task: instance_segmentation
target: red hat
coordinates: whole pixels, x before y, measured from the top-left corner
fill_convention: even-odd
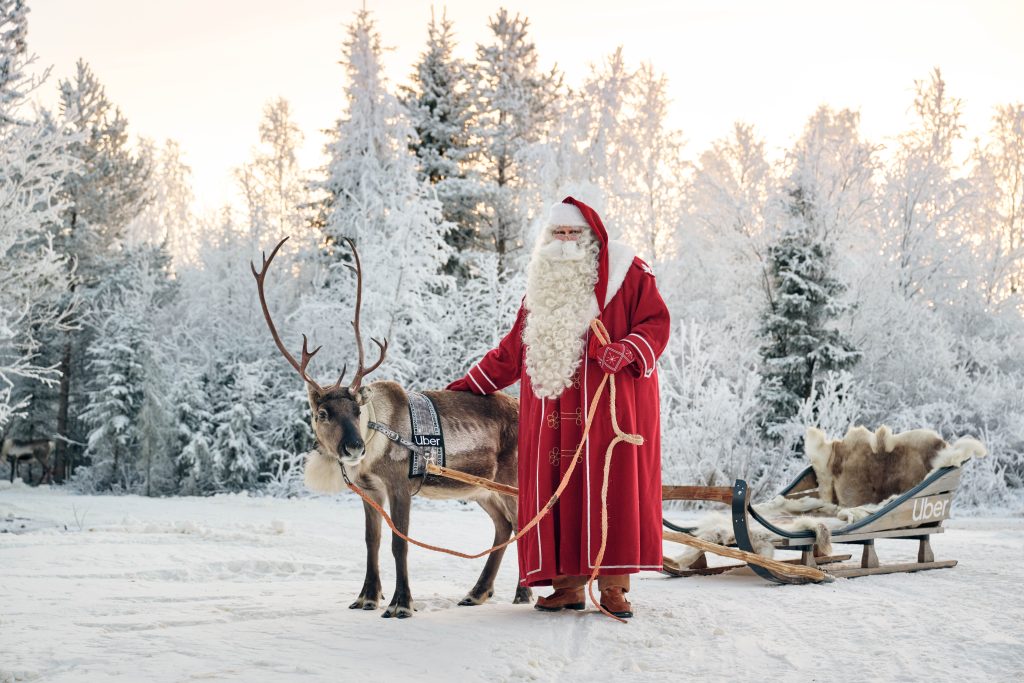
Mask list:
[[[605,302],[608,283],[608,237],[607,232],[598,214],[589,206],[571,196],[567,196],[561,203],[570,204],[578,208],[600,244],[600,248],[598,256],[598,275],[595,287],[595,294],[599,310],[603,310]]]

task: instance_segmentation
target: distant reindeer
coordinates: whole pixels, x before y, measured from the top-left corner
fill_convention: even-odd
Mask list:
[[[260,272],[251,263],[265,319],[278,349],[306,382],[318,452],[306,463],[306,482],[319,490],[342,490],[342,465],[352,480],[381,506],[386,495],[394,525],[407,536],[413,495],[436,499],[463,499],[476,501],[494,522],[494,546],[509,539],[517,524],[517,499],[446,478],[409,479],[409,450],[367,427],[370,420],[390,427],[395,433],[411,436],[408,396],[403,388],[393,381],[377,381],[363,387],[362,379],[383,363],[388,343],[372,339],[381,352],[377,361],[367,369],[359,325],[363,272],[354,242],[347,240],[353,252],[357,285],[353,325],[358,349],[358,368],[350,386],[342,386],[345,370],[333,385],[323,388],[305,373],[310,360],[321,347],[309,352],[305,334],[300,363],[284,347],[273,322],[265,298],[264,281],[268,268],[287,237],[276,245],[269,258],[264,254]],[[518,400],[500,393],[482,397],[468,392],[424,391],[436,406],[445,439],[446,463],[449,467],[513,486],[517,483]],[[350,609],[374,610],[383,598],[378,561],[382,518],[364,501],[367,558],[364,585]],[[413,615],[408,573],[406,541],[393,534],[392,545],[397,577],[393,598],[382,616],[404,618]],[[505,549],[490,554],[477,581],[459,605],[479,605],[493,595],[493,584]],[[514,603],[528,602],[533,598],[530,589],[518,583]]]
[[[0,461],[8,461],[10,468],[10,480],[13,484],[20,462],[29,461],[29,483],[31,483],[31,466],[33,461],[39,463],[42,469],[39,484],[51,481],[53,473],[49,458],[54,449],[54,440],[37,439],[25,440],[10,438],[5,438],[0,449]]]

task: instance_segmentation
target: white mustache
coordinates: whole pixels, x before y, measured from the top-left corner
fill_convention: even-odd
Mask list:
[[[564,260],[569,261],[582,259],[586,254],[585,250],[581,247],[578,241],[563,240],[554,240],[542,246],[540,252],[542,256],[551,260]]]

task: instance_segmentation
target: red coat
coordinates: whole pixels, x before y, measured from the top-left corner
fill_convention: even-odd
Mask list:
[[[616,375],[618,424],[625,433],[640,433],[646,442],[640,447],[620,442],[613,451],[608,498],[608,538],[601,574],[624,574],[662,569],[662,518],[659,384],[656,361],[669,341],[670,318],[650,268],[625,245],[612,243],[606,304],[600,316],[612,339],[631,346],[637,359]],[[524,366],[525,345],[521,342],[526,313],[522,307],[511,331],[456,384],[478,393],[491,393],[521,380],[518,473],[518,520],[520,529],[543,507],[557,487],[582,436],[584,422],[596,390],[604,374],[592,356],[600,344],[588,328],[588,352],[574,378],[574,384],[555,399],[541,399],[534,394]],[[609,413],[609,386],[602,396],[579,464],[555,508],[518,543],[518,561],[524,585],[547,585],[555,575],[590,575],[601,541],[601,496],[606,448],[614,436]]]

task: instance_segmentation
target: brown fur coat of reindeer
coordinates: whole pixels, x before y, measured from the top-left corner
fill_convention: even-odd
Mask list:
[[[307,364],[320,347],[310,351],[304,334],[301,363],[296,361],[283,345],[273,323],[265,297],[264,281],[269,265],[287,237],[264,260],[260,271],[252,264],[263,312],[277,347],[306,382],[312,427],[319,447],[306,462],[306,483],[313,491],[336,492],[343,488],[342,467],[355,484],[382,506],[386,497],[390,515],[400,532],[408,534],[412,496],[476,501],[495,523],[494,546],[507,540],[516,528],[517,499],[449,479],[430,477],[423,481],[408,478],[408,450],[368,427],[369,420],[384,424],[400,434],[412,434],[406,391],[396,382],[381,381],[362,386],[363,378],[382,364],[388,345],[373,339],[381,355],[369,369],[364,364],[364,352],[359,326],[363,274],[355,244],[348,240],[354,256],[357,292],[353,324],[358,352],[358,369],[350,385],[342,386],[345,370],[332,386],[322,387],[306,375]],[[502,393],[484,397],[466,392],[430,391],[424,393],[435,403],[445,436],[446,465],[458,470],[513,486],[517,483],[518,401]],[[364,502],[366,557],[366,571],[363,586],[351,609],[374,610],[383,598],[378,561],[382,518],[370,505]],[[393,534],[392,551],[396,566],[396,588],[383,617],[412,617],[413,609],[407,565],[407,542]],[[493,583],[505,550],[490,554],[477,581],[459,605],[482,605],[493,593]],[[531,601],[530,589],[517,584],[514,603]]]

